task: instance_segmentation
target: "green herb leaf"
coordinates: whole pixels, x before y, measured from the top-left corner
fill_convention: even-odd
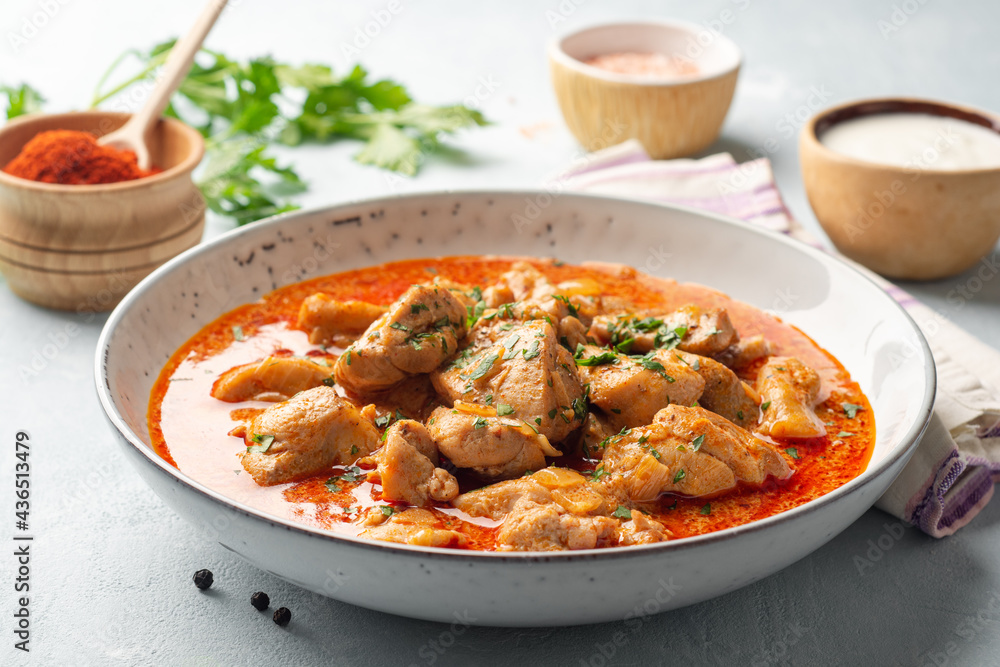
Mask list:
[[[620,504],[613,513],[614,517],[625,519],[631,519],[631,511],[626,507]]]
[[[394,513],[394,509],[391,506],[383,505],[378,507],[382,514],[386,516],[390,516]]]
[[[473,424],[475,429],[481,429],[487,426],[488,422],[482,416],[477,416],[475,419]]]
[[[274,435],[266,434],[252,434],[251,441],[259,444],[247,447],[247,452],[260,453],[266,453],[272,445],[275,439]]]
[[[693,450],[698,451],[701,447],[705,439],[705,435],[701,434],[694,438],[691,444]]]
[[[507,404],[502,403],[498,403],[496,407],[497,415],[500,416],[505,416],[510,415],[514,413],[513,407]]]
[[[710,515],[711,513],[711,504],[707,503],[700,509],[700,513],[703,515]]]
[[[341,492],[341,487],[336,483],[340,480],[336,477],[330,477],[324,484],[328,491],[332,493],[337,493]]]
[[[605,470],[603,464],[595,469],[592,474],[592,478],[595,482],[608,474]]]
[[[676,473],[673,479],[673,483],[676,484],[685,478],[686,474],[685,470],[681,467]]]
[[[863,406],[846,402],[841,404],[842,409],[849,419],[854,419],[859,411],[863,411],[864,410]]]
[[[845,431],[841,431],[837,434],[836,438],[842,438],[851,437],[855,435],[854,433]]]
[[[761,404],[760,408],[762,412],[766,411],[770,406],[771,405],[771,401],[769,400]]]
[[[467,379],[474,380],[481,378],[487,374],[497,360],[499,356],[495,353],[492,352],[485,356],[469,375]]]
[[[801,458],[797,450],[797,448],[793,447],[785,448],[785,452],[793,459],[798,460]]]
[[[18,87],[0,86],[0,95],[6,96],[6,116],[7,120],[23,115],[40,112],[45,101],[39,92],[26,84],[22,84]]]
[[[241,326],[233,326],[232,331],[234,340],[239,341],[244,341],[245,339],[243,330]]]

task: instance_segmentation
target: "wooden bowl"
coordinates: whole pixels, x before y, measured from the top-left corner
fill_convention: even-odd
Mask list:
[[[969,269],[994,247],[1000,235],[1000,168],[957,170],[914,169],[875,164],[836,153],[821,143],[822,134],[836,123],[870,114],[906,112],[938,115],[970,122],[1000,132],[1000,116],[956,105],[913,99],[877,99],[849,103],[818,113],[804,127],[800,136],[800,160],[806,193],[819,222],[838,250],[848,257],[885,276],[898,279],[931,280],[951,276]]]
[[[564,118],[571,132],[588,151],[598,150],[633,138],[638,139],[653,158],[666,159],[691,155],[709,146],[718,136],[732,100],[742,59],[741,52],[731,40],[697,25],[673,21],[607,24],[589,28],[558,38],[549,46],[549,65],[554,89]],[[696,75],[667,79],[619,74],[585,64],[584,60],[597,56],[622,52],[657,53],[680,58],[698,68]]]
[[[54,309],[98,311],[109,310],[140,280],[165,261],[200,242],[205,220],[205,202],[190,176],[204,154],[204,142],[199,132],[175,119],[163,119],[154,129],[149,146],[153,164],[163,169],[161,173],[134,181],[96,185],[63,185],[35,182],[0,172],[0,269],[14,292],[28,300]],[[21,117],[0,129],[0,166],[9,163],[32,137],[43,131],[55,129],[83,130],[102,136],[126,123],[129,114],[94,111]]]

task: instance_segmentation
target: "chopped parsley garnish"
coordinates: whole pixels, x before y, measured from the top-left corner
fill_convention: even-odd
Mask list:
[[[394,509],[390,506],[386,505],[378,506],[382,514],[387,517],[392,515],[394,513]]]
[[[476,380],[486,375],[498,358],[497,354],[491,352],[483,358],[473,371],[468,376],[470,380]]]
[[[675,382],[675,379],[666,373],[664,365],[654,358],[654,351],[641,356],[634,356],[630,357],[646,370],[650,370],[658,373],[669,382]]]
[[[471,328],[483,315],[486,305],[484,301],[478,300],[474,306],[466,306],[467,314],[467,328]]]
[[[625,519],[631,519],[631,511],[626,507],[620,504],[613,513],[614,517]]]
[[[612,351],[605,352],[589,357],[584,357],[586,350],[582,344],[578,344],[574,357],[577,366],[584,366],[586,367],[617,363],[618,359],[617,355]]]
[[[682,468],[678,470],[673,479],[673,483],[676,484],[685,478],[686,474],[685,470]]]
[[[539,340],[535,339],[529,348],[523,351],[523,356],[525,360],[529,360],[539,356],[540,354],[540,347]]]
[[[856,416],[858,411],[862,411],[864,410],[863,406],[846,402],[841,404],[841,406],[848,418],[854,419]]]
[[[493,395],[489,394],[484,398],[484,402],[488,407],[492,404],[493,399]]]
[[[390,324],[390,328],[407,332],[411,332],[411,328],[398,322],[394,322]]]
[[[350,453],[353,455],[357,454],[359,451],[358,447],[356,445],[352,445],[352,447]]]
[[[798,460],[801,458],[796,447],[785,448],[785,452],[793,459]]]
[[[323,386],[332,387],[336,385],[335,377],[331,375],[331,376],[323,379],[322,382]]]
[[[742,410],[738,410],[737,413],[737,418],[742,421],[744,419],[744,415]]]
[[[561,295],[555,294],[551,296],[556,300],[562,302],[567,306],[570,316],[574,317],[579,319],[579,314],[578,310],[570,301],[568,297]]]
[[[571,404],[575,417],[581,420],[585,419],[587,412],[587,405],[586,400],[579,398],[574,398]]]
[[[605,470],[603,464],[595,469],[592,474],[592,479],[596,481],[602,477],[608,474]]]
[[[698,451],[701,447],[705,439],[705,435],[701,434],[694,438],[691,444],[693,450]]]
[[[496,407],[497,415],[500,416],[505,416],[510,415],[514,413],[514,409],[511,405],[502,403],[498,403]]]
[[[383,416],[376,417],[374,421],[375,425],[380,428],[384,428],[388,426],[392,419],[392,415],[381,415]]]
[[[700,513],[703,515],[710,515],[711,513],[711,503],[707,503],[700,509]]]
[[[337,493],[341,492],[341,487],[337,484],[338,478],[334,477],[330,477],[324,484],[328,491],[332,493]]]
[[[348,347],[345,353],[346,359],[346,365],[350,366],[352,361],[352,347]]]
[[[542,422],[542,421],[541,417],[536,417],[534,421],[535,421],[536,425],[540,426]]]
[[[629,354],[634,343],[636,339],[630,337],[618,343],[614,346],[615,350],[623,354]]]
[[[449,318],[445,316],[434,322],[433,326],[437,329],[441,329],[447,327],[451,325]]]
[[[475,429],[481,429],[487,427],[487,420],[480,416],[477,416],[475,419],[473,424]]]
[[[429,308],[425,304],[421,303],[417,303],[415,304],[411,304],[410,309],[411,307],[411,314],[419,314],[422,310],[429,311]]]
[[[360,468],[356,466],[348,467],[344,474],[330,477],[325,483],[326,488],[333,493],[337,493],[341,491],[341,487],[337,483],[341,481],[348,482],[355,482],[362,481],[366,475]]]
[[[245,339],[243,330],[241,326],[233,326],[232,329],[233,338],[237,341],[244,341]]]
[[[854,433],[845,431],[840,431],[837,435],[836,437],[841,438],[851,437],[855,435]]]
[[[258,445],[248,446],[247,449],[247,453],[265,453],[269,450],[275,439],[274,435],[266,434],[253,434],[250,439]]]
[[[762,412],[767,410],[770,406],[771,405],[771,401],[769,400],[761,404],[760,408]]]

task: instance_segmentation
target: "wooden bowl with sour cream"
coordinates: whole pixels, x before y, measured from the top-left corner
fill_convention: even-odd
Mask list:
[[[96,312],[111,310],[131,288],[161,264],[201,241],[205,219],[205,202],[190,176],[204,154],[204,140],[196,130],[174,119],[162,119],[151,134],[149,145],[153,164],[163,171],[136,180],[92,185],[68,185],[33,181],[0,171],[0,269],[13,292],[27,300],[53,309]],[[16,119],[0,129],[0,166],[8,164],[34,136],[46,130],[80,130],[102,136],[124,125],[130,114],[96,111],[56,114],[39,114]]]
[[[709,146],[718,136],[732,100],[742,59],[740,49],[726,37],[697,25],[678,21],[619,23],[594,26],[557,38],[549,47],[550,73],[557,98],[568,128],[588,151],[600,150],[632,138],[639,140],[654,159],[667,159],[691,155]]]
[[[956,105],[913,99],[875,99],[848,103],[816,114],[804,127],[800,136],[800,158],[804,185],[815,215],[838,251],[884,276],[898,279],[931,280],[954,275],[973,267],[1000,239],[1000,117],[991,113]]]

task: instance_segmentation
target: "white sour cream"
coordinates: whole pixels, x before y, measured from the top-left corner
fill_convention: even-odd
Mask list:
[[[976,124],[952,118],[918,113],[878,113],[837,123],[826,131],[820,139],[823,145],[838,153],[857,159],[873,163],[917,169],[944,170],[962,170],[1000,167],[1000,133]]]

